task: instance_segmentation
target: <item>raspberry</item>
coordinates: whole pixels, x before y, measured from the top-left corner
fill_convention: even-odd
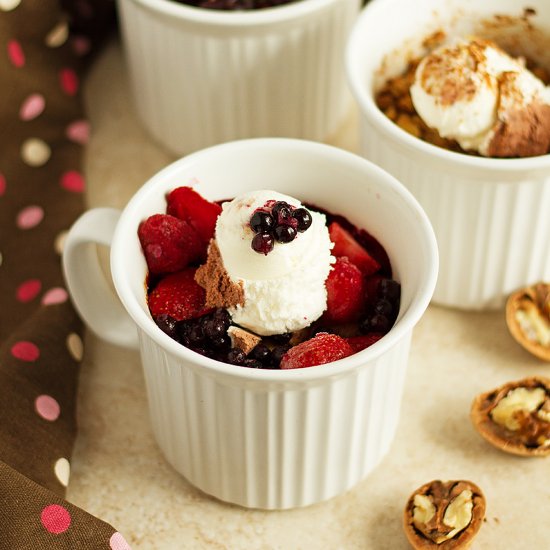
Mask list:
[[[205,291],[194,279],[196,268],[189,268],[182,271],[168,275],[161,279],[157,285],[150,293],[148,297],[148,303],[151,314],[155,319],[161,315],[167,315],[179,322],[180,321],[200,317],[212,311],[212,308],[205,307]]]
[[[364,295],[365,297],[363,278],[360,269],[349,261],[347,257],[339,257],[328,275],[325,285],[327,290],[327,308],[324,314],[323,320],[332,323],[343,323],[357,321],[364,308]]]
[[[139,225],[138,235],[149,270],[153,274],[162,274],[176,272],[201,259],[206,255],[206,249],[195,230],[186,222],[172,216],[163,214],[156,214],[151,216]]]
[[[167,196],[167,213],[185,221],[191,225],[199,235],[206,246],[214,235],[217,218],[221,211],[221,206],[216,203],[208,201],[199,194],[192,188],[183,186],[175,189]]]

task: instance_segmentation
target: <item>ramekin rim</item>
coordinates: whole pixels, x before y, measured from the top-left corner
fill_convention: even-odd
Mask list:
[[[142,5],[153,11],[172,17],[202,24],[215,25],[222,27],[263,25],[284,22],[296,18],[304,17],[316,10],[341,0],[300,0],[287,4],[267,8],[247,10],[222,10],[202,8],[179,3],[172,0],[128,0]]]

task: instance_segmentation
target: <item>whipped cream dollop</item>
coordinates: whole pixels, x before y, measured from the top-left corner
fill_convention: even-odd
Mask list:
[[[297,208],[303,207],[298,199],[270,190],[260,190],[243,194],[223,204],[216,226],[214,242],[225,272],[233,284],[241,288],[243,296],[241,303],[228,307],[233,322],[260,335],[280,334],[305,328],[322,315],[326,308],[327,298],[325,282],[334,261],[331,251],[333,245],[330,240],[325,215],[311,210],[312,223],[308,229],[298,233],[292,242],[282,243],[276,242],[273,249],[267,254],[259,253],[252,249],[251,243],[255,234],[250,226],[250,219],[255,210],[263,207],[270,201],[284,201]]]
[[[441,46],[422,59],[417,68],[414,82],[410,90],[412,100],[417,113],[427,125],[437,130],[441,137],[456,140],[464,150],[473,150],[485,156],[529,156],[547,153],[550,146],[550,89],[524,66],[523,60],[512,58],[491,41],[475,38],[466,40],[462,39],[452,44]]]

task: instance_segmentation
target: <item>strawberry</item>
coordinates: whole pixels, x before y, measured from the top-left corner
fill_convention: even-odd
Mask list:
[[[338,360],[353,354],[353,350],[344,338],[334,334],[324,333],[318,333],[316,336],[297,345],[291,348],[283,355],[280,365],[280,369],[289,369],[309,367],[323,364]]]
[[[186,222],[170,215],[156,214],[148,218],[139,225],[138,235],[149,270],[153,274],[160,274],[176,272],[186,267],[191,263],[205,257],[206,249],[196,231]]]
[[[353,350],[354,354],[370,346],[382,338],[383,333],[377,333],[373,332],[365,335],[363,335],[345,338],[346,341],[350,346]]]
[[[380,269],[380,264],[369,254],[365,248],[361,246],[349,232],[336,222],[332,222],[329,226],[329,233],[331,241],[335,244],[331,254],[337,257],[347,256],[350,261],[357,266],[362,273],[366,276],[372,275]]]
[[[178,321],[185,320],[202,316],[212,311],[212,308],[205,307],[205,299],[206,295],[205,291],[194,279],[196,268],[188,268],[182,271],[168,275],[161,279],[157,285],[149,294],[148,299],[148,303],[151,314],[154,318],[162,314],[168,315]]]
[[[221,211],[221,206],[205,199],[192,188],[183,186],[175,189],[167,196],[167,213],[188,222],[197,232],[200,236],[204,244],[207,245],[214,234],[215,227],[217,218]]]
[[[325,284],[327,291],[327,308],[324,314],[324,320],[328,322],[339,323],[343,323],[357,321],[364,308],[364,285],[361,271],[346,257],[338,257],[328,276]]]

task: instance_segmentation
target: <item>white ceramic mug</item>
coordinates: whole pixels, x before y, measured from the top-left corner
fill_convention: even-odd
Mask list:
[[[346,85],[343,57],[348,34],[360,10],[360,0],[302,0],[271,8],[240,11],[227,11],[193,7],[168,0],[118,0],[121,27],[135,105],[140,119],[156,140],[177,154],[185,154],[219,143],[244,138],[281,136],[323,141],[337,131],[351,106],[351,97]]]
[[[421,50],[421,42],[435,31],[443,29],[451,36],[474,34],[498,39],[505,47],[508,43],[550,69],[550,2],[543,0],[520,2],[514,0],[371,0],[358,20],[348,42],[346,63],[349,83],[360,108],[361,148],[362,154],[398,178],[416,196],[431,220],[438,242],[440,257],[440,271],[433,301],[447,306],[468,309],[502,308],[507,296],[518,287],[550,279],[550,155],[519,159],[482,158],[445,150],[410,135],[388,119],[375,103],[375,93],[387,78],[400,74],[406,67],[408,60]],[[525,8],[533,8],[536,13],[522,18]],[[504,16],[495,21],[495,13]]]
[[[144,370],[153,432],[168,461],[196,487],[220,499],[249,507],[280,509],[309,505],[343,493],[367,475],[389,451],[398,421],[412,330],[430,301],[437,275],[437,248],[430,222],[414,198],[397,180],[361,157],[327,145],[307,141],[273,138],[240,141],[216,146],[183,158],[158,173],[136,193],[122,212],[104,208],[87,211],[70,230],[62,257],[69,291],[81,316],[98,335],[117,344],[139,347]],[[197,354],[174,341],[157,327],[147,309],[145,282],[147,270],[137,235],[138,224],[152,214],[166,211],[165,193],[181,185],[191,185],[210,200],[226,199],[251,189],[272,188],[346,217],[357,226],[367,229],[379,240],[389,254],[395,278],[403,285],[399,317],[390,332],[368,349],[334,363],[289,371],[251,369],[222,363]],[[111,273],[120,302],[113,296],[98,265],[93,244],[111,245]]]

